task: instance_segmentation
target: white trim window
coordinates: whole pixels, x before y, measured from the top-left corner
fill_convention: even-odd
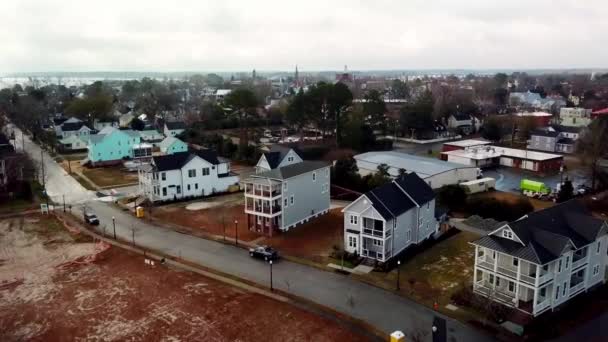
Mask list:
[[[598,254],[600,253],[601,241],[597,241],[596,253]]]
[[[312,175],[312,181],[315,182],[316,182],[316,172],[313,172]]]
[[[188,171],[188,176],[189,178],[193,178],[196,177],[196,169],[191,169],[189,170]]]
[[[512,231],[508,230],[509,229],[504,229],[502,232],[502,237],[509,239],[513,239],[513,235]]]
[[[381,247],[383,246],[383,242],[384,241],[380,240],[373,239],[373,245],[376,246]]]
[[[284,198],[284,207],[287,207],[288,205],[288,198]]]
[[[353,225],[358,225],[358,216],[354,215],[350,215],[350,224]]]
[[[509,281],[508,286],[508,291],[512,293],[514,293],[515,289],[515,283],[511,281]]]
[[[592,274],[594,275],[592,276],[597,276],[595,275],[599,274],[600,269],[600,265],[594,265]]]
[[[295,201],[294,203],[294,195],[291,195],[290,198],[290,205],[294,205]]]
[[[349,236],[348,239],[348,247],[356,249],[357,247],[357,238],[354,236]]]
[[[283,190],[285,193],[288,189],[288,183],[289,182],[285,181],[283,183]]]

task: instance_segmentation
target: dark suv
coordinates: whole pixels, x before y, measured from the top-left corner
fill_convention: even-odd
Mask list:
[[[280,257],[279,256],[278,252],[271,247],[267,246],[258,246],[260,247],[250,248],[249,250],[250,256],[256,258],[262,259],[266,261],[272,260],[276,260]]]
[[[95,214],[91,213],[85,213],[84,216],[84,221],[89,224],[94,225],[99,225],[99,223],[100,223],[98,218]]]

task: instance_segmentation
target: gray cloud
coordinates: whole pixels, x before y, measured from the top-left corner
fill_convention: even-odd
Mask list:
[[[605,42],[608,31],[608,3],[604,0],[573,1],[569,0],[547,0],[498,2],[477,0],[429,0],[324,1],[312,0],[297,2],[272,0],[260,1],[211,1],[183,0],[175,2],[142,0],[69,1],[62,0],[22,0],[7,2],[0,13],[0,72],[47,71],[129,70],[140,71],[291,69],[297,63],[303,70],[340,69],[346,64],[352,69],[483,68],[512,68],[605,67],[608,59],[608,46]]]

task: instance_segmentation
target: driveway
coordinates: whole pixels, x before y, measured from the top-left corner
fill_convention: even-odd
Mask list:
[[[51,197],[56,200],[66,193],[66,202],[74,204],[84,204],[93,209],[100,218],[101,224],[98,229],[104,230],[109,234],[113,230],[112,217],[116,219],[116,235],[128,241],[134,238],[136,244],[142,247],[159,251],[263,285],[269,285],[269,266],[261,261],[250,258],[247,251],[236,247],[187,235],[135,218],[131,213],[120,210],[109,204],[95,200],[95,195],[84,189],[45,154],[45,166],[49,176],[47,184]],[[345,276],[286,261],[282,261],[273,265],[274,287],[336,310],[367,322],[388,333],[398,330],[409,332],[425,329],[430,330],[435,312],[428,308],[384,290],[360,282]],[[491,337],[487,336],[472,328],[447,317],[449,341],[492,341]],[[26,151],[34,157],[40,155],[40,149],[28,140],[26,144]],[[426,340],[431,341],[430,333]]]

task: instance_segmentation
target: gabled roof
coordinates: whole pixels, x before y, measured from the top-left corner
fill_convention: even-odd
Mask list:
[[[403,176],[391,182],[371,190],[364,195],[369,198],[375,208],[385,220],[388,220],[397,217],[410,209],[428,202],[435,198],[435,194],[430,186],[414,173]]]
[[[181,140],[174,137],[167,137],[161,141],[160,146],[161,149],[165,149],[169,147],[174,143],[177,141],[180,141],[181,143]]]
[[[61,130],[65,132],[72,131],[76,131],[80,129],[84,126],[86,127],[84,123],[80,121],[81,122],[67,122],[70,120],[68,120],[61,125]]]
[[[290,165],[270,170],[256,175],[252,175],[251,177],[258,178],[266,178],[282,180],[287,179],[303,174],[319,169],[329,166],[329,163],[321,161],[303,161],[303,162]]]
[[[554,138],[558,136],[559,134],[559,132],[557,131],[553,131],[541,129],[537,129],[530,132],[531,137],[532,136],[537,136],[552,137]]]
[[[201,149],[191,151],[201,158],[214,165],[220,164],[221,163],[215,151],[208,149]]]
[[[521,219],[507,224],[521,242],[514,241],[495,235],[489,235],[474,242],[475,244],[497,250],[539,264],[544,264],[560,257],[565,248],[571,245],[577,249],[587,245],[595,241],[599,235],[605,233],[602,229],[605,222],[592,216],[583,203],[577,200],[571,200],[549,208],[532,213]]]
[[[422,179],[418,175],[414,173],[410,173],[400,177],[395,180],[395,181],[417,204],[421,206],[435,198],[435,194],[430,186]]]
[[[156,167],[156,171],[164,171],[180,169],[193,158],[192,154],[188,152],[180,152],[169,155],[165,155],[153,157],[153,162]]]
[[[370,200],[375,208],[385,220],[389,220],[400,215],[414,207],[417,205],[393,182],[391,182],[371,190],[365,194]]]
[[[471,116],[463,113],[455,113],[450,116],[452,116],[458,121],[460,121],[471,120]]]
[[[271,169],[274,169],[280,165],[283,160],[288,153],[292,150],[301,158],[301,155],[297,149],[286,146],[276,144],[272,145],[269,152],[263,153]]]
[[[166,124],[167,129],[172,130],[176,130],[180,129],[184,130],[186,129],[186,125],[184,122],[178,121],[168,121],[164,123]]]
[[[550,126],[554,129],[559,132],[574,133],[580,133],[580,132],[582,129],[582,127],[569,126],[555,125]]]

